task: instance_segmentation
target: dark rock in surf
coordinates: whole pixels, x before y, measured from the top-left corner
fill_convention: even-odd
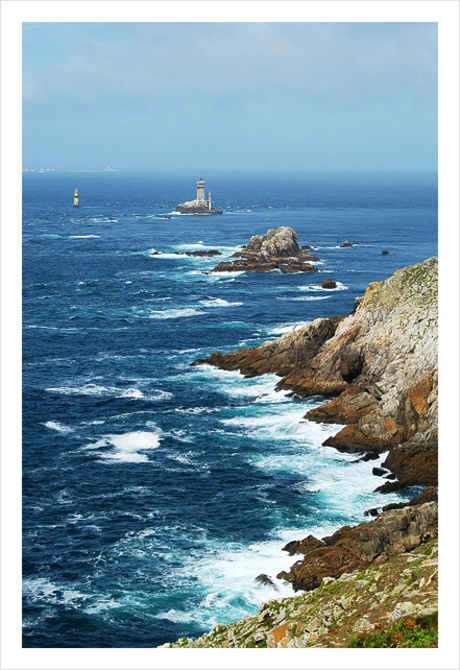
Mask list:
[[[254,581],[258,584],[262,585],[263,586],[271,586],[277,588],[271,578],[267,575],[263,573],[256,577]]]
[[[335,281],[331,279],[325,279],[321,284],[321,288],[328,289],[336,289],[337,287],[337,285]]]

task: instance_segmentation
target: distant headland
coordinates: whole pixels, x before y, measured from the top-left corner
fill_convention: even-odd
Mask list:
[[[211,201],[211,192],[209,190],[208,199],[205,198],[205,181],[200,178],[197,182],[197,195],[195,200],[187,201],[178,205],[175,211],[184,214],[222,214],[222,210],[212,208]]]
[[[92,172],[90,173],[97,172],[120,172],[120,170],[112,168],[111,169],[110,164],[107,168],[103,169],[60,169],[54,168],[22,168],[22,172],[57,172],[61,173],[63,172],[67,173],[72,172]]]

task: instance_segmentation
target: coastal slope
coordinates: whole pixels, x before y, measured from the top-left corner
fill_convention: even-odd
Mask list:
[[[275,599],[261,605],[257,614],[227,625],[221,624],[197,639],[182,638],[175,642],[161,645],[168,648],[332,648],[361,647],[437,647],[438,573],[438,539],[432,539],[408,552],[393,556],[385,564],[374,564],[366,569],[343,573],[339,578],[325,577],[317,589],[279,600]]]

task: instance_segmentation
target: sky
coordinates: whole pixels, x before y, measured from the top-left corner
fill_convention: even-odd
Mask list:
[[[437,170],[437,23],[23,23],[23,167],[65,169],[161,169],[384,170]]]

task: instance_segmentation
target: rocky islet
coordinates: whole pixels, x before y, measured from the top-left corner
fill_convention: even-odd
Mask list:
[[[222,261],[210,272],[234,272],[239,271],[263,273],[278,269],[284,273],[313,272],[319,271],[312,263],[319,261],[319,258],[309,254],[305,247],[299,247],[297,235],[291,227],[282,227],[269,229],[264,235],[257,235],[252,237],[247,245],[233,255],[234,261]]]

